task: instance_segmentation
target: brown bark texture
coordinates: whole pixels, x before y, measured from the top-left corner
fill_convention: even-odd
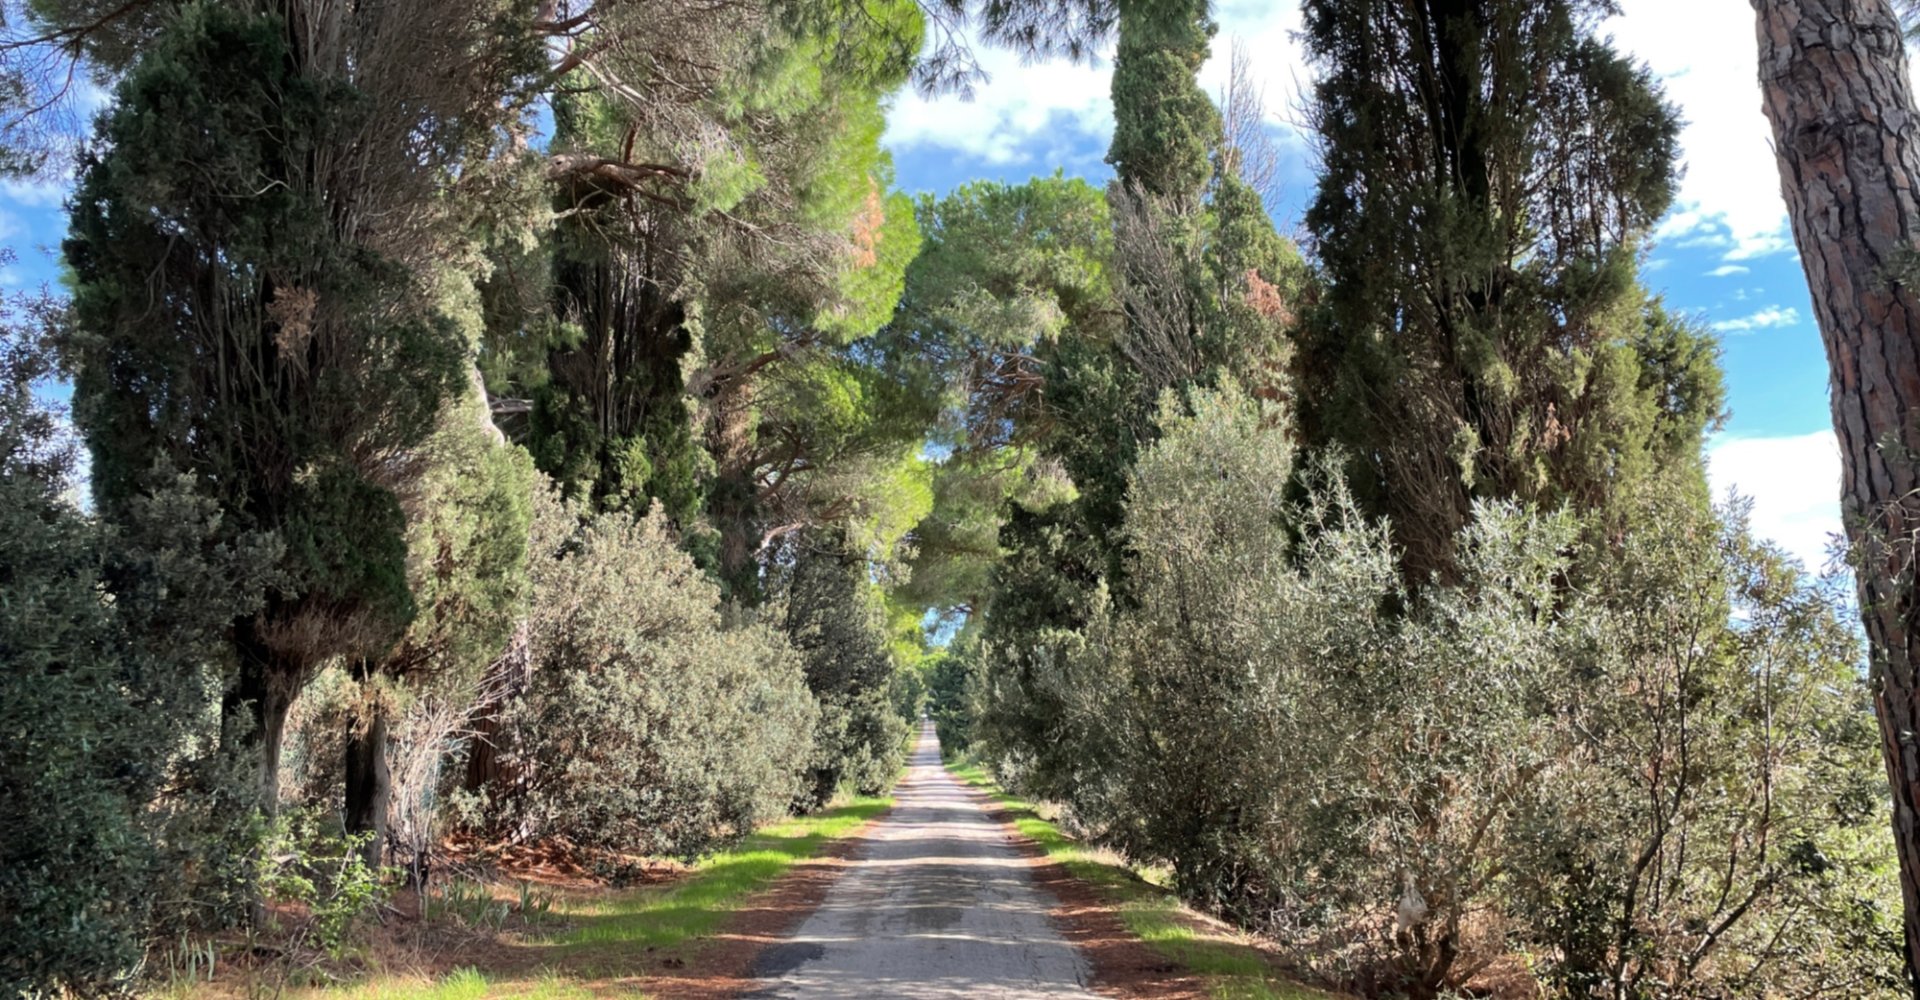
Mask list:
[[[1920,526],[1920,435],[1913,408],[1920,403],[1920,211],[1920,116],[1916,116],[1903,34],[1888,0],[1752,0],[1757,15],[1759,74],[1786,200],[1831,371],[1831,409],[1842,460],[1842,512],[1852,553],[1871,661],[1872,691],[1892,793],[1894,829],[1905,908],[1905,941],[1910,988],[1920,964],[1920,773],[1920,659],[1914,646],[1914,542]]]

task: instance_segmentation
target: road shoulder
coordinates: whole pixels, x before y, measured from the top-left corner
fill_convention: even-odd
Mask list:
[[[1065,938],[1082,951],[1093,970],[1092,990],[1120,1000],[1200,1000],[1217,996],[1252,1000],[1340,1000],[1339,996],[1286,979],[1273,956],[1256,947],[1250,938],[1180,905],[1170,890],[1147,882],[1113,856],[1078,843],[1041,815],[1036,806],[1005,793],[977,766],[948,763],[947,770],[974,794],[983,797],[989,814],[1003,825],[1010,842],[1031,862],[1034,881],[1058,902],[1050,915]]]
[[[832,886],[855,862],[869,835],[892,813],[891,805],[856,828],[824,842],[816,854],[797,863],[735,908],[717,932],[662,955],[648,972],[633,982],[643,995],[704,1000],[738,997],[763,987],[767,961],[821,905]]]

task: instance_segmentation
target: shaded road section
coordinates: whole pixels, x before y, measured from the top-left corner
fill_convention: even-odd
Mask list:
[[[867,833],[851,867],[833,885],[819,909],[788,939],[765,950],[753,973],[766,984],[750,996],[765,998],[1007,998],[1091,998],[1088,963],[1048,919],[1056,900],[1034,883],[1029,862],[1009,841],[1004,827],[989,816],[983,797],[967,789],[941,767],[932,726],[923,727],[893,809]]]

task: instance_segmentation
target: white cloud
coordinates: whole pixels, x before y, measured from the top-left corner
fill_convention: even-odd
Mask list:
[[[1725,264],[1706,273],[1712,277],[1724,277],[1750,273],[1750,269],[1744,266],[1729,264]]]
[[[1298,0],[1224,0],[1215,11],[1220,28],[1212,42],[1208,61],[1202,68],[1198,80],[1204,90],[1217,99],[1225,89],[1230,70],[1232,44],[1238,40],[1248,53],[1255,84],[1262,92],[1268,121],[1288,140],[1300,140],[1298,121],[1311,80],[1306,53],[1295,36],[1304,28]]]
[[[8,178],[0,181],[0,198],[18,205],[36,207],[59,207],[72,187],[73,177],[66,175],[57,175],[50,177],[31,179]]]
[[[1795,247],[1784,230],[1769,234],[1755,234],[1735,237],[1733,247],[1722,258],[1729,261],[1748,260],[1780,253],[1792,251]],[[1786,226],[1784,214],[1781,225]]]
[[[1800,320],[1797,309],[1791,307],[1769,306],[1747,316],[1711,323],[1713,329],[1720,332],[1743,332],[1796,325]]]
[[[1104,153],[1114,127],[1110,94],[1111,44],[1089,65],[1056,60],[1023,65],[1018,55],[973,40],[971,48],[990,80],[975,86],[971,101],[952,94],[931,98],[915,92],[902,93],[889,115],[885,144],[894,149],[930,147],[953,151],[997,165],[1037,159],[1042,166],[1052,167],[1091,147]],[[1227,78],[1231,43],[1237,38],[1246,44],[1265,99],[1268,119],[1291,152],[1305,149],[1291,123],[1308,76],[1303,52],[1292,35],[1301,27],[1297,0],[1226,0],[1215,13],[1220,27],[1198,81],[1209,94],[1218,96]]]
[[[1605,27],[1619,46],[1647,64],[1660,79],[1685,120],[1680,142],[1686,171],[1679,188],[1675,210],[1658,233],[1665,239],[1708,232],[1726,249],[1726,260],[1746,260],[1790,249],[1784,204],[1758,82],[1754,17],[1750,5],[1736,0],[1621,0],[1621,15],[1609,20]]]
[[[1109,135],[1113,126],[1106,60],[1090,66],[1057,60],[1023,65],[1018,55],[974,41],[972,50],[990,79],[975,86],[971,101],[952,94],[930,98],[914,91],[903,92],[890,112],[884,142],[893,149],[929,146],[960,152],[996,165],[1027,159],[1029,146],[1042,138],[1063,146],[1070,138]]]
[[[1751,499],[1750,522],[1755,535],[1773,542],[1800,560],[1809,571],[1819,572],[1827,567],[1830,539],[1841,531],[1838,499],[1841,473],[1839,450],[1833,432],[1825,430],[1799,436],[1764,438],[1732,438],[1721,434],[1708,445],[1708,475],[1715,498],[1723,502],[1733,492]]]
[[[1732,238],[1726,234],[1712,231],[1712,224],[1691,213],[1674,213],[1664,220],[1655,230],[1655,237],[1662,239],[1671,239],[1676,247],[1684,249],[1703,248],[1728,249],[1734,244]]]

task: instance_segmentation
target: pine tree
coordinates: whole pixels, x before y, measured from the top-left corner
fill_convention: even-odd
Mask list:
[[[967,184],[939,199],[923,195],[917,213],[926,244],[907,272],[904,295],[894,318],[873,340],[883,368],[901,373],[903,389],[938,407],[920,418],[940,458],[930,466],[932,509],[912,528],[907,578],[890,583],[891,597],[923,610],[984,612],[990,598],[989,574],[1000,553],[998,537],[1004,507],[1011,497],[1037,507],[1062,493],[1057,465],[1041,458],[1040,449],[1053,433],[1048,396],[1050,360],[1062,340],[1093,337],[1109,340],[1116,316],[1109,270],[1111,243],[1109,213],[1099,190],[1081,180],[1056,175],[1013,186],[990,181]]]
[[[1893,829],[1904,905],[1906,987],[1920,998],[1920,762],[1913,735],[1920,722],[1920,673],[1912,640],[1916,611],[1911,505],[1920,485],[1920,441],[1913,412],[1920,399],[1913,375],[1920,364],[1920,294],[1916,294],[1914,248],[1920,222],[1911,194],[1920,179],[1920,135],[1901,25],[1886,0],[1754,0],[1759,40],[1759,71],[1787,206],[1833,374],[1830,409],[1842,459],[1842,509],[1869,650],[1870,682],[1892,796]]]
[[[824,3],[738,5],[718,13],[698,3],[594,8],[574,32],[548,174],[557,194],[553,311],[550,321],[524,329],[540,340],[532,370],[518,377],[532,402],[530,447],[544,470],[605,506],[642,510],[658,499],[702,560],[744,602],[760,599],[760,564],[781,538],[815,524],[889,516],[866,501],[910,463],[916,433],[887,418],[912,402],[853,345],[890,316],[918,242],[909,200],[889,190],[892,166],[880,144],[883,96],[906,81],[923,27],[917,7],[903,1],[859,7]],[[687,68],[672,94],[646,84],[661,63]]]

